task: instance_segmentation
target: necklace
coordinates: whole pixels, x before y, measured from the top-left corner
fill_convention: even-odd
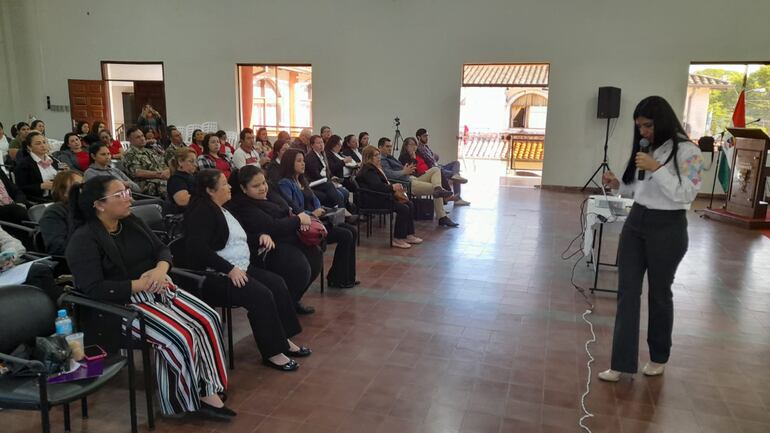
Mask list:
[[[119,235],[121,232],[123,227],[121,222],[119,220],[117,230],[113,232],[109,232],[110,235],[114,237]]]

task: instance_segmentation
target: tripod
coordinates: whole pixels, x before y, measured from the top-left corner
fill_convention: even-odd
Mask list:
[[[603,160],[597,168],[592,175],[581,189],[582,193],[594,179],[601,169],[602,176],[606,171],[611,171],[609,166],[607,157],[608,143],[610,127],[610,118],[607,118],[607,122],[606,129],[604,146],[603,151]]]
[[[400,122],[398,117],[394,119],[395,121],[395,134],[393,142],[394,147],[394,151],[398,151],[399,149],[399,143],[404,141],[399,128],[400,126]]]

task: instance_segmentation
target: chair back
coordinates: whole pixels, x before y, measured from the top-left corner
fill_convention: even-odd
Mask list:
[[[170,250],[173,257],[173,261],[175,266],[183,268],[191,268],[190,264],[188,260],[185,242],[184,238],[180,236],[169,243],[168,246]]]
[[[30,221],[37,224],[39,222],[48,206],[49,206],[53,203],[41,203],[43,204],[38,204],[31,206],[28,210],[28,214]]]
[[[55,332],[56,306],[52,299],[40,288],[25,285],[0,286],[0,352],[10,354],[19,344],[32,341],[36,336],[47,336]]]
[[[152,230],[156,232],[165,232],[166,230],[161,206],[158,204],[144,204],[133,206],[131,209],[133,214],[140,219]]]

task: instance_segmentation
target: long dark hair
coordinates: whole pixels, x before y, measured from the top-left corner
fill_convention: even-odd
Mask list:
[[[219,138],[216,134],[212,133],[210,133],[205,135],[203,141],[201,145],[202,149],[203,150],[202,155],[210,155],[210,153],[209,142],[212,137],[216,137]],[[221,151],[224,149],[224,143],[220,141],[220,147],[218,151],[217,152],[218,155],[221,155],[225,152]]]
[[[82,131],[83,126],[88,125],[88,122],[86,121],[78,121],[74,132],[78,135],[84,134]],[[89,128],[89,132],[90,134],[90,130]]]
[[[290,148],[285,152],[280,164],[280,178],[287,178],[294,181],[295,175],[294,165],[298,154],[305,155],[301,150]],[[308,183],[304,173],[298,176],[298,179],[303,188],[307,187]]]
[[[332,135],[327,141],[324,146],[324,150],[328,152],[331,152],[334,147],[338,145],[342,142],[342,138],[338,135]]]
[[[344,152],[345,150],[352,151],[351,147],[350,149],[350,144],[351,140],[356,136],[353,134],[349,134],[344,137],[341,152]]]
[[[639,102],[634,111],[633,116],[634,121],[640,117],[644,117],[652,120],[654,129],[654,141],[651,145],[652,149],[656,149],[670,139],[673,143],[671,152],[663,165],[672,160],[677,174],[681,181],[680,171],[676,157],[679,147],[679,143],[687,141],[687,135],[670,104],[663,98],[659,96],[650,96]],[[642,138],[638,128],[635,124],[631,153],[625,170],[622,179],[625,184],[632,184],[635,180],[635,156],[640,150],[639,142]]]
[[[193,187],[191,193],[193,201],[205,201],[212,202],[209,194],[207,190],[210,189],[216,189],[217,183],[220,176],[224,176],[220,170],[208,168],[200,170],[195,174]]]
[[[364,131],[365,132],[360,132],[358,135],[359,147],[361,142],[363,137],[365,136],[369,136],[369,133]]]
[[[407,137],[404,141],[398,159],[402,164],[406,164],[406,162],[415,162],[415,159],[409,154],[407,150],[407,146],[410,141],[417,145],[416,139],[412,137]]]
[[[113,176],[105,175],[94,177],[83,183],[74,185],[70,188],[69,195],[69,201],[70,213],[73,219],[73,227],[78,227],[90,221],[97,219],[96,210],[93,203],[105,196],[110,182],[119,180]]]
[[[22,147],[21,151],[24,156],[30,156],[30,152],[29,148],[31,144],[32,140],[35,136],[41,136],[45,137],[43,134],[35,130],[31,130],[22,142]]]
[[[264,170],[253,165],[246,165],[232,173],[232,174],[229,180],[232,190],[232,195],[245,195],[241,187],[246,187],[251,180],[256,176],[260,174],[266,177]]]
[[[70,132],[64,135],[64,141],[60,147],[60,151],[64,151],[67,150],[71,151],[70,147],[68,142],[70,137],[74,136],[78,136],[79,139],[78,133]]]
[[[198,132],[204,132],[200,129],[196,129],[192,132],[191,139],[191,143],[195,143],[198,144],[195,141],[195,137]]]

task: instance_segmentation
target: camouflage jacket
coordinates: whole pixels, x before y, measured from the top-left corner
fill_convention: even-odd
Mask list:
[[[135,176],[137,170],[162,171],[167,168],[162,156],[150,149],[132,146],[125,153],[123,160],[124,169],[128,176],[132,179],[142,188],[142,193],[150,195],[164,197],[166,193],[166,181],[162,179],[140,179]]]

